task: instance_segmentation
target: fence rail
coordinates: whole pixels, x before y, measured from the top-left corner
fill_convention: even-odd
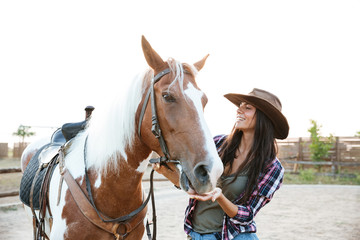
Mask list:
[[[7,192],[4,192],[0,193],[0,198],[6,197],[17,196],[19,195],[19,191],[11,191]]]
[[[334,162],[318,161],[320,162],[314,161],[297,161],[284,159],[281,161],[285,161],[286,163],[293,164],[313,165],[325,165],[330,166],[334,165],[341,166],[360,166],[360,163],[356,162]]]
[[[12,190],[14,191],[0,192],[0,198],[15,196],[19,195],[19,190]],[[0,174],[11,173],[21,172],[21,168],[1,168],[0,170]]]
[[[21,172],[21,168],[3,168],[1,169],[0,170],[0,174],[5,173],[10,173]]]

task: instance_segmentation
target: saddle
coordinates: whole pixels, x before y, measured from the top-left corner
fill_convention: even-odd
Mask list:
[[[35,210],[39,210],[40,206],[40,193],[48,167],[53,160],[55,160],[61,146],[73,138],[81,131],[86,127],[86,121],[76,123],[67,123],[62,126],[62,128],[57,129],[52,135],[50,143],[47,144],[38,150],[34,156],[31,159],[24,172],[23,176],[21,180],[20,189],[20,200],[26,205],[30,207],[32,201],[32,206]],[[58,162],[55,162],[54,165],[49,174],[50,179],[55,168]],[[33,187],[33,190],[30,189]]]
[[[64,159],[63,150],[67,142],[69,141],[85,128],[87,120],[90,116],[95,107],[89,106],[85,108],[86,113],[86,117],[85,121],[74,123],[69,123],[65,124],[60,128],[58,129],[52,134],[50,142],[39,149],[30,160],[24,172],[21,180],[19,196],[21,201],[26,205],[30,207],[33,215],[33,227],[34,239],[49,239],[45,232],[45,220],[46,211],[48,209],[50,225],[50,230],[52,226],[52,214],[49,205],[49,187],[51,178],[54,170],[59,163],[59,159]],[[39,210],[38,216],[36,215],[35,210]],[[62,168],[63,160],[59,167]]]

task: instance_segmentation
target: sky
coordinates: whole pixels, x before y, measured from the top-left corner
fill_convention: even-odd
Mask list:
[[[152,46],[165,61],[170,57],[183,62],[194,63],[210,53],[209,58],[197,78],[198,86],[207,94],[209,101],[205,109],[205,117],[213,135],[230,132],[236,117],[236,107],[222,96],[227,93],[248,93],[254,88],[259,88],[272,92],[280,98],[283,106],[283,114],[287,117],[290,127],[289,137],[309,137],[308,130],[311,126],[310,119],[314,120],[321,126],[320,133],[325,136],[332,134],[336,136],[354,136],[360,129],[359,95],[360,63],[360,0],[311,0],[293,1],[289,0],[269,1],[210,0],[94,1],[15,1],[0,1],[0,142],[13,142],[19,140],[11,134],[21,125],[32,126],[31,130],[36,132],[38,137],[49,134],[66,122],[82,121],[85,115],[84,108],[88,105],[94,106],[96,110],[105,106],[125,90],[134,77],[148,68],[141,49],[141,35],[145,36]]]

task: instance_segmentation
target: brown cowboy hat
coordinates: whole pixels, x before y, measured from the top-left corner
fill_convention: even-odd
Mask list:
[[[231,93],[224,95],[226,98],[238,107],[241,102],[246,102],[252,105],[263,112],[271,121],[274,127],[275,133],[275,138],[279,139],[283,139],[287,138],[289,131],[289,126],[286,118],[281,112],[282,106],[280,101],[277,96],[269,92],[256,88],[255,88],[247,95],[243,94],[239,94]]]

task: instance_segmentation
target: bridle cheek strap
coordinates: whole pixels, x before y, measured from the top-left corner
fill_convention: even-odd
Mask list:
[[[158,140],[162,151],[164,153],[165,157],[160,157],[158,160],[160,163],[168,161],[170,157],[168,149],[165,140],[162,135],[160,126],[158,120],[156,108],[156,103],[154,89],[154,85],[164,76],[170,73],[170,69],[168,68],[159,73],[152,79],[150,88],[149,89],[146,95],[142,108],[140,115],[138,127],[138,134],[140,138],[141,136],[141,127],[144,116],[149,99],[150,97],[151,99],[152,121],[152,126],[151,130],[152,132]]]
[[[163,152],[166,159],[169,159],[170,157],[169,153],[165,140],[162,135],[161,129],[159,124],[156,109],[156,101],[154,91],[154,84],[152,84],[151,89],[151,100],[152,118],[152,126],[151,130],[154,135],[158,140],[162,151]]]

